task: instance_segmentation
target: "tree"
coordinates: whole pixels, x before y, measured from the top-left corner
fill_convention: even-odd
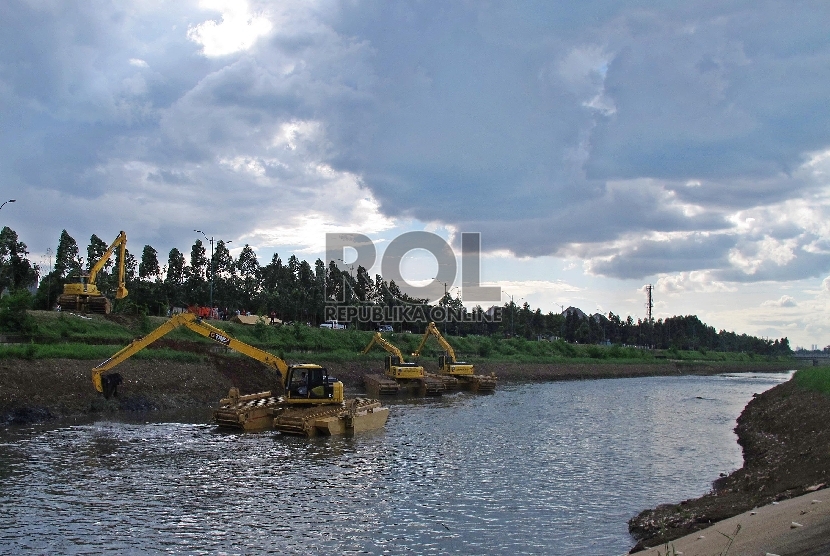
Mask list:
[[[259,264],[255,253],[249,245],[246,243],[237,260],[237,268],[240,274],[242,289],[242,303],[250,309],[255,303],[260,291],[260,283],[262,270]]]
[[[213,263],[215,272],[219,275],[227,278],[235,275],[235,267],[233,258],[223,240],[220,240],[215,244],[214,259]]]
[[[370,301],[374,287],[375,287],[371,277],[363,266],[358,266],[356,279],[354,283],[354,287],[357,300],[364,303]]]
[[[124,279],[126,283],[129,283],[135,281],[137,276],[137,268],[138,264],[135,256],[130,253],[128,249],[124,249],[124,256],[125,260],[124,265]],[[120,258],[120,249],[116,253],[116,268],[120,268],[121,263]]]
[[[185,279],[185,260],[183,255],[178,249],[174,248],[169,252],[166,277],[164,282],[167,292],[167,296],[170,303],[175,306],[180,306],[183,302],[183,291],[182,287]]]
[[[63,278],[73,273],[80,274],[80,269],[78,265],[79,255],[78,245],[74,239],[64,229],[61,234],[56,254],[56,259],[54,269],[58,277]]]
[[[191,249],[190,258],[190,266],[184,269],[184,274],[189,302],[207,306],[209,298],[209,289],[208,285],[210,276],[207,272],[208,265],[208,261],[205,248],[201,240],[197,239]]]
[[[90,238],[90,242],[87,248],[87,262],[86,269],[87,273],[91,272],[92,268],[102,260],[109,246],[102,240],[97,235],[93,234]],[[99,290],[105,295],[111,290],[111,283],[109,271],[113,264],[112,260],[108,257],[98,273],[95,280],[95,284]]]
[[[225,307],[238,304],[237,297],[238,287],[234,260],[223,240],[219,240],[215,245],[213,260],[214,284],[214,302],[220,306]]]
[[[28,259],[27,246],[22,242],[18,241],[17,233],[7,226],[0,231],[0,291],[7,288],[11,291],[23,289],[36,284],[38,275],[38,265],[32,265]]]
[[[108,248],[108,245],[96,235],[94,233],[90,238],[90,242],[87,248],[87,252],[88,256],[87,261],[87,271],[91,270],[93,266],[101,260]],[[109,269],[113,261],[107,260],[100,274]]]
[[[334,301],[339,303],[346,300],[346,293],[344,289],[344,273],[339,268],[334,261],[330,261],[328,265],[328,270],[325,285],[325,293],[326,301]]]
[[[312,296],[315,289],[315,274],[309,263],[304,259],[300,264],[297,277],[298,287],[301,294],[301,311],[300,320],[305,322],[309,321],[309,314],[310,296]],[[313,305],[311,309],[313,310]]]
[[[209,273],[207,273],[208,260],[206,256],[206,250],[201,240],[197,239],[191,249],[189,273],[189,278],[196,280],[204,280],[206,276],[209,279]]]
[[[145,245],[142,252],[141,259],[138,268],[138,276],[143,280],[147,280],[156,277],[160,274],[160,270],[157,251],[149,245]]]

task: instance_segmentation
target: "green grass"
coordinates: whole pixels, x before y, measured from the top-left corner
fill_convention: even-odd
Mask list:
[[[502,338],[471,335],[466,337],[447,336],[459,360],[472,362],[479,361],[533,363],[629,363],[646,364],[678,360],[690,362],[740,362],[767,361],[771,358],[742,353],[727,353],[704,350],[682,351],[674,349],[658,352],[631,347],[570,344],[563,341],[534,341],[521,338]],[[34,348],[7,345],[0,353],[0,357],[54,358],[67,357],[90,359],[105,358],[135,339],[149,333],[168,319],[161,317],[136,317],[92,315],[88,317],[48,311],[30,311],[39,326]],[[387,353],[377,347],[365,356],[359,354],[371,340],[373,332],[352,330],[329,330],[303,326],[270,326],[266,324],[247,325],[210,321],[239,340],[284,358],[309,360],[311,356],[335,361],[382,360]],[[411,354],[421,342],[422,334],[392,333],[383,336],[399,348],[407,361],[412,360]],[[181,326],[167,334],[164,338],[213,345],[212,341]],[[422,360],[434,360],[442,351],[434,338],[430,338],[421,353]],[[169,360],[170,354],[158,354],[161,350],[143,350]],[[775,358],[780,362],[788,358]],[[137,356],[146,357],[143,351]]]
[[[106,360],[119,350],[123,346],[66,343],[64,344],[0,344],[0,360],[7,358],[22,359],[59,359]],[[140,351],[133,356],[138,359],[154,359],[179,362],[197,362],[205,360],[205,356],[199,354],[162,348],[163,349],[148,349]]]
[[[793,379],[797,385],[810,390],[821,392],[826,394],[830,394],[830,367],[817,367],[802,370],[798,370],[795,374]]]
[[[87,317],[61,312],[37,311],[30,312],[37,324],[37,338],[42,341],[82,341],[86,339],[105,340],[131,340],[134,335],[129,329],[118,325],[99,315],[94,315]]]

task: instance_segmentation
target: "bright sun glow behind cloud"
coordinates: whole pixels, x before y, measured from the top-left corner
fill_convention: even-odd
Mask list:
[[[187,34],[188,38],[202,46],[204,55],[208,57],[218,57],[249,49],[260,37],[269,33],[273,27],[272,23],[264,16],[251,14],[247,2],[235,0],[202,0],[199,5],[204,9],[217,11],[221,13],[221,21],[209,20],[194,26],[189,27]]]

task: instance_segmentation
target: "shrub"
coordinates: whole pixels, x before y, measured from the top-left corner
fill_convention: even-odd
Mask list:
[[[28,314],[27,310],[31,303],[31,294],[26,290],[18,290],[0,299],[0,331],[30,337],[36,333],[38,329],[36,321]]]
[[[593,345],[586,346],[586,351],[589,357],[596,359],[601,359],[607,357],[607,351],[599,346]]]

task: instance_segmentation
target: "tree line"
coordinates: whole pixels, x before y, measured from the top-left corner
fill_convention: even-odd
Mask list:
[[[164,265],[156,248],[144,245],[139,260],[129,250],[125,251],[125,282],[130,295],[113,303],[113,312],[166,316],[175,307],[213,306],[228,315],[239,311],[262,315],[274,314],[283,321],[315,326],[324,320],[326,305],[394,308],[414,305],[429,308],[425,301],[407,296],[393,281],[387,283],[379,274],[372,278],[363,266],[347,271],[341,270],[332,260],[327,264],[319,258],[312,265],[293,254],[285,261],[276,253],[264,267],[247,243],[237,257],[233,257],[224,241],[216,242],[212,262],[203,241],[196,239],[188,255],[176,248],[170,249]],[[588,315],[573,307],[557,314],[510,302],[500,306],[500,319],[487,319],[493,308],[466,309],[459,298],[447,294],[437,304],[465,315],[460,321],[443,323],[443,330],[449,334],[462,335],[474,334],[542,340],[562,340],[573,343],[630,345],[663,349],[727,351],[774,355],[791,353],[788,338],[772,340],[716,329],[703,323],[694,315],[673,317],[651,321],[622,317],[613,313]],[[65,284],[78,281],[107,252],[108,244],[96,235],[92,235],[83,258],[78,244],[64,229],[60,236],[52,269],[48,272],[29,261],[27,247],[10,228],[4,227],[0,235],[0,291],[17,292],[38,287],[26,304],[34,309],[53,309]],[[119,255],[117,249],[98,274],[97,287],[112,298],[118,281]],[[429,319],[416,317],[406,322],[392,323],[396,331],[423,332]],[[368,330],[376,328],[381,322],[353,322],[352,326]],[[415,315],[430,315],[429,311],[423,310]]]

